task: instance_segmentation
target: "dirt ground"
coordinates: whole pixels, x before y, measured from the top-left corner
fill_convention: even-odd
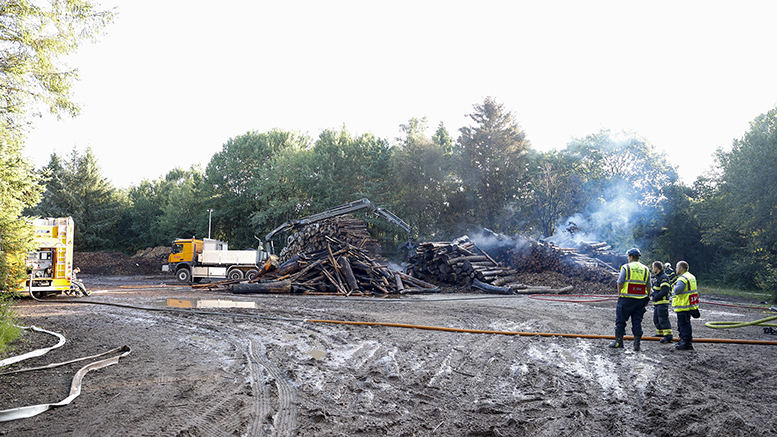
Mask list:
[[[87,373],[81,393],[71,404],[50,410],[32,418],[0,423],[0,435],[72,436],[343,436],[366,435],[415,436],[697,436],[777,436],[777,377],[777,347],[696,342],[694,351],[675,351],[673,346],[646,340],[641,352],[608,349],[608,339],[595,339],[466,333],[393,327],[310,322],[314,319],[395,323],[499,331],[613,335],[615,301],[569,302],[514,296],[451,293],[390,298],[343,298],[282,295],[235,295],[223,292],[194,291],[177,285],[171,276],[82,276],[93,296],[81,298],[54,297],[42,303],[24,297],[15,308],[20,322],[64,334],[65,346],[9,368],[33,367],[88,356],[127,344],[133,351],[115,365]],[[89,361],[46,370],[0,376],[0,410],[28,405],[57,402],[67,396],[73,374]],[[694,337],[777,341],[758,327],[714,331],[703,324],[712,320],[749,321],[769,316],[762,311],[714,304],[729,303],[718,296],[702,295],[702,318],[693,320]],[[52,336],[28,331],[16,352],[56,342]],[[653,334],[652,305],[645,317],[645,333]],[[138,309],[89,303],[125,304],[148,309]],[[574,293],[592,294],[579,283]]]

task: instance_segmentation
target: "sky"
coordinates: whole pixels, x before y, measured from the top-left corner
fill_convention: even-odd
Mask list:
[[[455,139],[461,127],[475,125],[467,116],[490,95],[511,112],[536,151],[562,150],[569,141],[604,129],[634,131],[664,153],[687,185],[710,169],[716,149],[729,150],[733,140],[742,138],[755,118],[777,106],[777,58],[774,54],[773,20],[777,13],[777,1],[480,1],[264,1],[234,0],[177,2],[153,0],[97,0],[103,9],[117,8],[118,16],[96,43],[87,43],[63,61],[80,72],[72,97],[83,108],[78,118],[58,120],[48,114],[36,120],[25,146],[27,156],[37,168],[45,166],[53,152],[66,158],[75,147],[81,154],[90,146],[105,176],[119,189],[162,177],[175,167],[205,166],[228,140],[250,131],[265,132],[275,128],[308,134],[315,139],[323,130],[345,128],[354,136],[370,132],[393,143],[411,118],[427,117],[430,137],[441,122]]]

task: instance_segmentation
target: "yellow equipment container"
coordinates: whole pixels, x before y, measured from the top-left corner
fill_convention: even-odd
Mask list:
[[[28,253],[26,264],[28,275],[23,285],[25,291],[32,289],[33,292],[57,292],[70,290],[73,267],[73,243],[74,225],[72,217],[62,218],[43,218],[34,220],[35,239],[38,249]]]

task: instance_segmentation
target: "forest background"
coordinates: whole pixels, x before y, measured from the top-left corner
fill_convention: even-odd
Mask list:
[[[677,176],[677,165],[635,132],[601,130],[570,141],[562,151],[536,152],[513,114],[492,96],[474,104],[469,124],[453,135],[440,123],[431,135],[425,118],[412,118],[399,128],[403,135],[392,140],[367,133],[353,136],[346,127],[324,131],[316,138],[285,129],[237,134],[227,140],[204,167],[172,168],[167,174],[125,189],[114,188],[91,149],[73,150],[68,157],[52,154],[46,167],[36,169],[23,156],[25,136],[36,108],[43,106],[58,114],[77,115],[78,109],[68,92],[76,71],[58,71],[54,61],[59,54],[73,52],[83,40],[94,37],[112,18],[111,12],[95,10],[87,0],[52,1],[53,9],[37,9],[24,2],[11,2],[1,15],[4,40],[1,83],[4,99],[0,115],[0,274],[11,284],[31,240],[30,228],[22,218],[72,216],[76,227],[75,245],[78,251],[120,251],[130,254],[150,246],[169,245],[174,238],[213,236],[237,248],[256,247],[258,239],[283,222],[365,197],[379,206],[386,207],[411,224],[415,241],[447,241],[465,234],[476,236],[485,228],[508,235],[520,234],[537,238],[560,238],[571,221],[582,230],[575,237],[588,241],[606,241],[620,252],[634,246],[641,248],[645,260],[688,261],[701,282],[747,289],[774,289],[777,279],[774,268],[777,255],[777,202],[774,184],[777,160],[777,107],[757,117],[729,150],[716,152],[716,167],[687,187]],[[373,235],[382,242],[389,256],[407,236],[391,225],[366,216]]]
[[[257,240],[286,220],[295,219],[364,197],[392,211],[411,224],[415,241],[449,241],[462,235],[479,236],[483,228],[509,235],[517,234],[554,241],[565,240],[606,241],[620,252],[639,246],[646,260],[687,261],[704,281],[748,289],[768,289],[773,286],[777,241],[774,182],[777,148],[777,108],[757,117],[742,138],[733,142],[730,152],[717,151],[717,167],[688,187],[677,179],[676,165],[635,133],[604,130],[571,140],[563,151],[536,152],[510,111],[492,97],[474,105],[470,123],[454,139],[441,123],[430,137],[425,119],[413,118],[399,128],[404,135],[392,141],[369,134],[351,135],[346,128],[324,131],[316,140],[292,131],[250,132],[228,139],[205,167],[173,168],[165,175],[124,190],[113,187],[90,149],[64,157],[53,154],[48,165],[34,173],[46,186],[41,201],[23,212],[29,216],[72,216],[76,224],[76,251],[112,250],[131,254],[142,248],[171,244],[172,239],[208,236],[227,241],[235,248],[257,247]],[[365,215],[372,232],[382,243],[389,256],[407,237],[398,227]],[[572,236],[565,230],[572,221],[580,231]],[[283,236],[275,242],[276,248],[283,247]]]

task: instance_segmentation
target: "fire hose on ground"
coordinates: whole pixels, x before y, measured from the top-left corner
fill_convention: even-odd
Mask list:
[[[151,311],[180,312],[208,315],[217,315],[233,317],[245,317],[294,322],[364,326],[377,326],[438,331],[459,333],[488,334],[535,337],[551,337],[615,340],[613,335],[578,334],[562,333],[506,331],[459,328],[398,323],[316,319],[298,319],[271,317],[247,314],[184,310],[167,308],[149,308],[113,303],[89,301],[60,301],[57,303],[89,304],[111,306]],[[81,385],[84,375],[90,371],[118,363],[119,359],[128,355],[131,351],[127,345],[107,352],[93,356],[31,369],[25,369],[1,373],[0,375],[49,368],[94,358],[111,353],[122,352],[119,355],[89,364],[78,371],[73,379],[69,396],[57,403],[35,405],[0,411],[0,422],[32,417],[52,408],[66,405],[80,395]],[[777,328],[777,324],[764,323],[777,319],[777,315],[766,318],[750,322],[709,322],[704,324],[710,328],[723,329],[757,325]],[[777,346],[777,341],[706,338],[695,338],[694,343],[712,343]],[[532,295],[533,299],[575,302],[596,302],[617,299],[617,297],[605,295],[569,295],[565,297],[583,297],[587,300],[558,299],[558,295]],[[64,339],[61,335],[34,327],[27,328],[52,334],[60,337],[60,342],[52,347],[0,361],[0,367],[9,365],[30,357],[41,355],[64,344]],[[663,337],[641,337],[647,341],[659,341]],[[44,303],[48,303],[37,298],[30,293],[35,300]],[[627,340],[632,340],[633,336],[623,336]],[[549,296],[556,296],[552,300]],[[718,304],[729,306],[736,305]]]
[[[52,368],[87,360],[98,358],[108,354],[119,353],[119,355],[93,362],[83,367],[76,372],[71,383],[69,394],[65,399],[55,403],[33,405],[14,408],[0,411],[0,422],[9,421],[32,417],[42,413],[50,409],[70,404],[81,392],[81,384],[86,373],[118,363],[119,359],[130,354],[131,350],[127,345],[105,352],[91,356],[79,358],[65,362],[51,364],[39,367],[0,372],[0,375],[5,375]],[[56,345],[6,359],[0,361],[0,368],[31,358],[41,356],[54,349],[61,347],[65,342],[65,338],[60,334],[33,326],[21,328],[45,333],[58,337],[59,341]]]
[[[581,334],[559,333],[506,331],[443,327],[386,322],[369,322],[314,319],[303,319],[272,317],[253,314],[191,310],[187,310],[172,308],[148,308],[122,304],[91,301],[61,301],[57,303],[89,304],[110,306],[143,310],[147,311],[180,312],[188,314],[215,315],[234,317],[242,317],[291,322],[310,323],[321,323],[351,325],[378,326],[466,333],[512,335],[531,337],[537,336],[542,337],[552,337],[598,339],[604,339],[611,340],[616,339],[614,335]],[[777,346],[777,341],[706,338],[694,338],[694,343],[713,343],[759,345]],[[659,341],[663,337],[641,337],[646,341]],[[627,340],[632,340],[633,336],[623,336]],[[603,297],[594,295],[580,295],[586,296]],[[613,296],[608,296],[609,300]]]
[[[704,326],[715,329],[728,329],[745,327],[750,326],[764,326],[764,333],[771,334],[777,334],[777,324],[765,323],[777,319],[777,316],[770,316],[770,317],[748,322],[716,321],[706,322]],[[530,298],[541,300],[581,303],[599,302],[610,300],[617,300],[618,296],[602,295],[565,295],[565,297],[576,298],[581,299],[559,299],[557,295],[552,295],[544,294],[542,295],[532,295]],[[701,303],[707,305],[715,305],[742,308],[761,310],[774,309],[774,307],[769,308],[761,306],[726,304],[715,302],[702,301]],[[704,342],[705,339],[694,339],[694,342]],[[643,337],[643,339],[653,339],[647,338]],[[661,339],[657,336],[656,339]]]

